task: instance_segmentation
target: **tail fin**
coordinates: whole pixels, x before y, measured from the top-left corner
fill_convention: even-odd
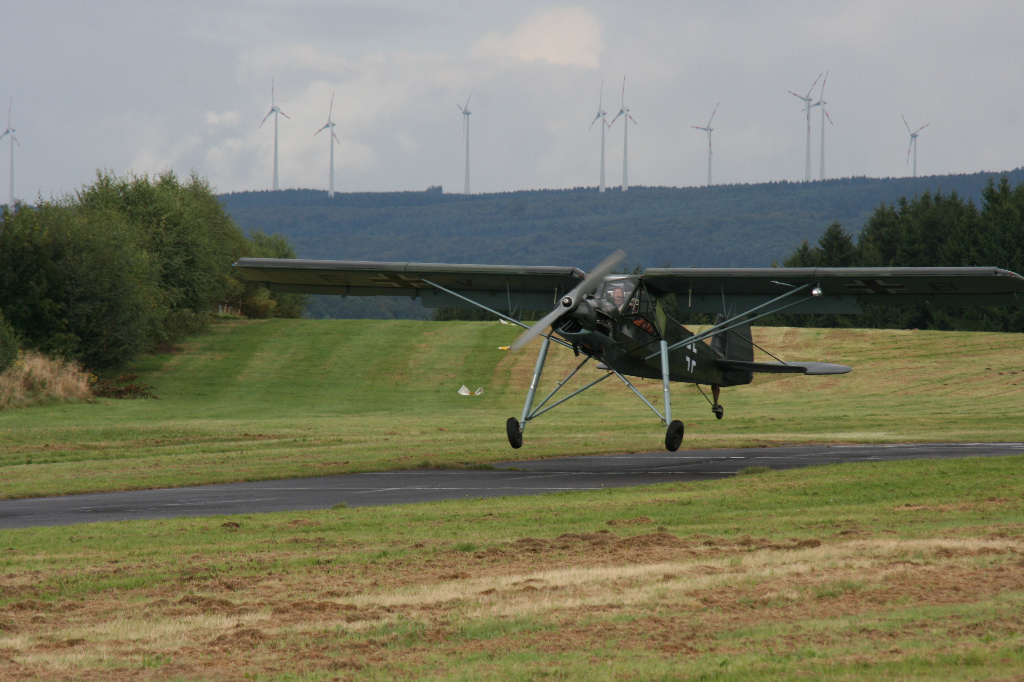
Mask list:
[[[743,323],[728,331],[718,333],[712,339],[711,347],[724,359],[751,362],[754,358],[750,323]],[[715,321],[716,326],[729,319],[724,315],[719,313]]]
[[[743,323],[727,331],[721,332],[713,336],[711,342],[711,348],[718,353],[722,360],[729,361],[752,362],[754,355],[750,324]],[[723,386],[745,385],[751,383],[753,379],[753,373],[744,367],[729,367],[720,363],[721,368],[725,370]],[[716,326],[729,318],[723,314],[719,313],[715,322]]]

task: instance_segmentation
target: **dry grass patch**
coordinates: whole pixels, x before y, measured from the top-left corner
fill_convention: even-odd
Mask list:
[[[91,383],[91,375],[83,371],[79,363],[50,358],[32,351],[19,353],[18,359],[0,375],[0,411],[58,402],[85,402],[92,400]]]

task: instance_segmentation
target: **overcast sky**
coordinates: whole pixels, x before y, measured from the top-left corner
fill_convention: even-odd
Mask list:
[[[327,189],[329,156],[327,135],[313,135],[326,121],[333,91],[337,191],[462,190],[464,155],[461,104],[470,95],[473,192],[597,186],[601,130],[592,126],[602,82],[609,121],[619,109],[624,75],[626,101],[636,121],[628,131],[631,185],[696,186],[706,182],[707,136],[690,126],[705,126],[713,110],[714,182],[723,184],[803,179],[806,126],[802,102],[786,91],[806,92],[820,72],[830,70],[824,97],[834,126],[826,123],[826,176],[909,176],[907,119],[914,129],[930,123],[918,140],[919,175],[1007,170],[1024,165],[1024,3],[1017,1],[665,2],[399,1],[354,2],[142,0],[89,2],[1,0],[4,36],[0,44],[0,99],[5,107],[13,96],[12,126],[21,145],[15,148],[15,197],[28,200],[71,192],[93,180],[97,167],[120,173],[199,172],[220,192],[271,188],[274,119],[259,127],[271,104],[271,79],[276,83],[276,103],[290,118],[280,118],[280,187]],[[608,185],[622,183],[623,119],[606,132]],[[0,203],[8,200],[8,145],[0,143]],[[820,115],[812,109],[812,176],[818,178]]]

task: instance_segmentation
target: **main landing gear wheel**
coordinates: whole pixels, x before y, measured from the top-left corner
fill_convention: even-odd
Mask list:
[[[665,443],[666,449],[671,452],[677,451],[682,442],[684,435],[684,426],[682,422],[678,420],[673,420],[669,425],[666,432]]]
[[[519,422],[516,418],[511,417],[507,420],[506,425],[507,437],[512,448],[517,449],[521,448],[523,441],[523,437]]]
[[[716,419],[721,420],[724,415],[724,407],[721,405],[716,405],[711,409],[715,415]]]

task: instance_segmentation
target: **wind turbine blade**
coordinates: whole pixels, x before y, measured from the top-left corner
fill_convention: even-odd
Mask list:
[[[919,133],[922,130],[930,125],[930,123],[921,127],[915,131],[915,134]]]
[[[633,118],[631,114],[627,114],[627,118],[632,121],[635,123],[633,124],[638,124],[636,120]]]
[[[825,77],[823,81],[822,82],[822,86],[819,95],[819,100],[823,100],[823,96],[824,90],[830,70],[825,71]]]
[[[601,111],[603,108],[603,79],[602,79],[600,88],[599,97],[599,106],[598,110]]]
[[[716,106],[707,125],[708,129],[709,127],[710,129],[711,123],[716,113],[720,103],[716,103]]]
[[[259,126],[257,127],[261,128],[263,124],[268,119],[270,115],[274,113],[275,109],[273,108],[272,108],[261,122]]]
[[[275,106],[274,82],[274,79],[272,76],[272,107]]]
[[[466,104],[463,111],[468,110],[468,104],[470,100],[473,93],[473,91],[471,91],[470,95],[467,97]]]
[[[621,108],[625,109],[624,102],[624,94],[626,77],[624,75],[623,80],[622,93],[621,104]]]
[[[599,264],[594,270],[587,274],[583,281],[565,296],[575,302],[582,300],[587,295],[592,294],[607,276],[626,255],[622,250],[617,250]],[[569,312],[560,304],[533,326],[521,334],[511,345],[509,350],[517,351],[541,334],[543,330],[550,326],[559,318]]]
[[[830,116],[827,111],[828,110],[823,109],[823,112],[828,120],[830,124],[834,126],[834,124]]]
[[[290,119],[290,118],[286,113],[279,109],[277,111],[286,118]]]
[[[314,133],[314,135],[317,135],[325,129],[329,127],[329,124],[326,124],[323,126]]]
[[[901,114],[901,118],[902,118],[909,133],[913,133],[910,128],[909,125],[906,120],[904,115]]]
[[[335,142],[336,141],[340,146],[340,140],[334,132],[332,128],[331,134]]]
[[[603,112],[599,111],[588,128],[588,130],[592,129],[592,126],[602,117],[602,113]]]
[[[332,91],[332,96],[330,104],[329,111],[328,121],[330,121],[333,110],[333,101],[336,93]]]
[[[819,75],[814,82],[809,90],[805,99],[811,99],[810,95],[813,90],[813,89],[817,84],[818,80],[820,80],[823,74],[819,72]]]
[[[910,143],[908,147],[908,152],[907,157],[906,164],[909,164],[910,157],[911,151],[913,147],[914,142],[914,138],[912,136]]]

